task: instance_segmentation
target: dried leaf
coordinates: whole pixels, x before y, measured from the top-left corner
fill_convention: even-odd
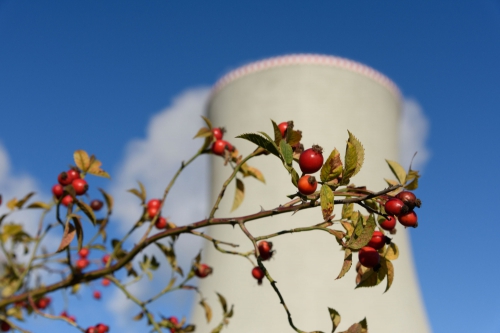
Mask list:
[[[340,153],[335,148],[329,156],[323,165],[321,169],[320,177],[323,182],[328,182],[333,180],[341,175],[343,170],[342,163],[340,157]]]
[[[132,318],[134,321],[137,321],[142,319],[144,315],[144,314],[145,313],[141,312],[139,313]]]
[[[19,209],[22,209],[22,206],[36,193],[34,192],[30,192],[23,198],[16,203],[16,207]]]
[[[210,137],[214,134],[213,133],[209,128],[204,127],[202,128],[201,128],[193,138],[204,137]]]
[[[345,249],[345,252],[343,265],[341,271],[336,279],[339,279],[343,277],[350,269],[352,265],[352,252],[349,248]]]
[[[232,209],[231,207],[231,212],[235,210],[240,206],[244,199],[245,194],[244,191],[244,184],[240,179],[236,178],[236,186],[234,199]]]
[[[348,236],[351,237],[354,231],[354,228],[350,222],[344,221],[340,221],[341,225],[343,226],[346,231]]]
[[[358,323],[361,325],[362,329],[362,333],[367,333],[368,331],[368,327],[366,318],[365,318]]]
[[[387,284],[386,289],[384,292],[384,293],[388,291],[390,288],[393,282],[394,278],[394,267],[391,261],[387,260],[381,258],[381,264],[384,269],[385,269],[387,276]]]
[[[109,179],[111,178],[109,174],[105,171],[101,169],[101,165],[102,165],[101,161],[97,160],[92,154],[89,167],[87,171],[87,173],[97,176],[104,177]]]
[[[359,323],[355,323],[350,327],[349,328],[345,333],[362,333],[362,327]]]
[[[211,333],[220,333],[223,328],[223,323],[220,324],[211,331]]]
[[[251,176],[264,183],[265,183],[265,179],[261,171],[254,167],[248,166],[247,166],[246,170],[250,176]]]
[[[25,208],[32,209],[40,209],[49,210],[51,207],[52,206],[43,202],[34,202],[32,203]]]
[[[332,322],[333,326],[332,333],[334,333],[341,321],[341,317],[339,313],[335,310],[331,308],[328,308],[329,312]]]
[[[76,234],[76,230],[72,223],[68,222],[66,222],[64,232],[60,244],[56,253],[58,253],[62,251],[69,246],[69,245],[74,238]]]
[[[221,304],[223,311],[224,314],[228,313],[227,312],[227,304],[226,300],[221,294],[217,293],[216,294],[218,295],[219,301]]]
[[[76,150],[73,155],[76,166],[81,170],[85,172],[87,171],[90,165],[90,158],[87,152],[83,150]]]
[[[11,199],[11,200],[7,202],[6,206],[11,210],[12,210],[16,207],[17,203],[18,202],[16,198],[15,198]]]
[[[98,189],[102,194],[105,200],[107,207],[107,214],[110,215],[111,215],[114,204],[114,202],[113,197],[106,192],[101,188],[98,188]]]
[[[212,127],[212,124],[210,120],[206,117],[202,115],[203,116],[201,116],[211,131]]]
[[[206,300],[202,299],[199,304],[202,306],[205,312],[205,314],[207,322],[208,324],[211,321],[212,317],[212,311],[210,307],[205,301]]]
[[[91,207],[84,202],[80,200],[76,200],[76,198],[74,201],[78,206],[85,214],[87,216],[94,226],[95,226],[97,221],[96,220],[94,212]]]
[[[372,287],[377,285],[381,283],[387,274],[387,266],[381,265],[380,269],[376,272],[372,269],[371,268],[366,270],[362,275],[360,283],[356,286],[356,288],[365,287]],[[383,259],[381,257],[381,262],[382,264]]]
[[[334,207],[334,194],[332,190],[328,185],[324,184],[323,184],[320,191],[321,206],[322,210],[323,218],[326,221],[332,215]]]
[[[183,276],[183,272],[181,268],[178,266],[174,249],[173,247],[168,247],[161,243],[155,242],[155,243],[160,249],[164,254],[169,262],[173,270],[174,270],[182,276]]]
[[[141,190],[134,189],[130,189],[127,191],[135,195],[140,199],[143,204],[145,203],[146,199],[147,198],[145,189],[142,183],[138,181],[138,182],[140,189]]]
[[[344,219],[349,220],[351,217],[354,210],[354,204],[352,203],[348,204],[343,204],[342,211],[342,219]],[[348,198],[350,197],[346,197],[346,199]]]
[[[398,162],[385,159],[390,168],[392,172],[396,177],[398,180],[400,184],[405,184],[406,178],[406,172],[404,169]]]

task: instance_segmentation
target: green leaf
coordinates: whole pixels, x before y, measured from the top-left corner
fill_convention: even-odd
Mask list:
[[[271,119],[272,125],[273,125],[274,137],[275,137],[274,141],[277,146],[279,143],[283,138],[277,124],[274,120]]]
[[[345,250],[344,258],[343,267],[342,265],[341,271],[336,279],[339,279],[343,277],[350,269],[352,265],[352,251],[348,248],[346,249]]]
[[[212,124],[210,120],[206,117],[202,115],[203,116],[201,116],[211,131],[212,127]]]
[[[364,227],[358,237],[352,237],[347,244],[347,248],[348,247],[353,250],[359,250],[369,242],[372,236],[376,226],[374,214],[370,214],[365,226]],[[356,230],[358,230],[359,225],[362,225],[361,221],[358,220],[358,222],[356,226]]]
[[[227,312],[227,303],[226,299],[221,295],[222,294],[216,293],[218,295],[219,301],[221,304],[223,311],[224,314],[228,313]]]
[[[396,177],[398,180],[400,184],[405,184],[406,178],[406,172],[404,169],[398,162],[385,159],[390,168],[392,172]]]
[[[320,177],[323,182],[328,182],[333,180],[338,177],[342,174],[343,167],[342,166],[342,162],[340,158],[340,153],[335,148],[329,156],[323,165],[321,169]]]
[[[279,151],[275,143],[272,142],[258,134],[252,133],[248,133],[240,135],[236,137],[239,138],[245,139],[265,149],[274,155],[275,155],[281,158],[280,156],[281,156]]]
[[[243,202],[245,193],[244,192],[244,184],[240,179],[236,178],[236,186],[234,199],[232,209],[231,207],[231,212],[237,209],[241,204]]]
[[[354,204],[352,203],[348,203],[350,204],[343,204],[342,211],[342,219],[344,219],[349,220],[351,217],[353,213],[354,209]],[[346,197],[346,199],[348,198],[350,197]]]
[[[382,264],[383,259],[381,257],[381,265],[380,269],[376,272],[372,269],[368,269],[362,274],[361,281],[356,287],[356,288],[365,287],[372,287],[377,285],[381,283],[386,276],[387,274],[387,267]]]
[[[291,167],[291,178],[292,182],[296,187],[298,186],[298,182],[300,178],[298,174],[293,167],[292,169]]]
[[[392,242],[390,243],[386,251],[385,258],[388,260],[396,260],[399,256],[399,250],[396,244]]]
[[[403,187],[406,189],[409,190],[416,190],[418,187],[418,178],[415,178],[415,179]]]
[[[350,176],[352,177],[356,175],[360,170],[363,164],[364,160],[364,148],[358,139],[349,131],[348,130],[349,136],[349,137],[348,141],[354,145],[356,149],[357,157],[357,164],[354,173]]]
[[[287,166],[291,166],[293,161],[293,152],[292,148],[289,144],[284,141],[286,140],[281,140],[280,143],[280,147],[281,153],[285,162]]]
[[[223,323],[221,323],[210,332],[212,333],[220,333],[223,328]]]
[[[36,193],[34,192],[30,192],[23,198],[16,203],[16,207],[19,209],[22,209],[23,205]]]
[[[345,160],[344,158],[345,164],[341,185],[345,185],[349,184],[350,179],[355,173],[358,166],[358,157],[357,150],[355,145],[348,141],[347,144],[346,149]]]
[[[328,308],[330,316],[333,326],[332,333],[334,333],[341,321],[341,317],[339,313],[335,310],[331,308]]]
[[[320,191],[321,206],[322,210],[323,218],[326,221],[332,215],[334,207],[334,194],[332,190],[328,185],[324,184],[323,184]]]

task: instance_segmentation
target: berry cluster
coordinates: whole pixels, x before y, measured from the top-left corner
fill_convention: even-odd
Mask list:
[[[105,333],[109,332],[109,328],[107,325],[100,323],[95,326],[88,327],[85,333]]]
[[[233,145],[227,141],[223,140],[223,135],[225,131],[226,130],[222,127],[220,128],[213,128],[212,131],[214,141],[211,148],[212,153],[219,156],[225,156],[225,152],[227,151],[232,153],[235,149]]]
[[[309,195],[315,192],[318,184],[314,176],[309,175],[315,173],[320,170],[323,165],[323,161],[322,148],[317,145],[313,145],[313,147],[306,150],[301,153],[299,159],[299,166],[302,172],[303,172],[303,176],[299,180],[297,185],[300,193],[304,195]]]
[[[383,234],[383,232],[379,231],[374,231],[374,232],[369,242],[366,246],[362,247],[358,253],[359,262],[364,266],[368,268],[374,268],[376,271],[379,267],[380,263],[380,255],[378,251],[383,248],[385,244],[390,244],[391,239]]]
[[[421,202],[412,192],[406,191],[402,191],[396,195],[396,197],[388,199],[384,206],[386,213],[390,215],[388,220],[395,220],[395,216],[402,225],[406,227],[412,227],[416,228],[418,225],[417,215],[414,211],[415,206],[419,208],[421,206]],[[386,226],[387,228],[393,223],[389,221]],[[384,229],[388,230],[387,229],[381,225]]]

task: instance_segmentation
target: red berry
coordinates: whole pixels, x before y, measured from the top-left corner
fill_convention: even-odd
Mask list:
[[[200,278],[204,278],[206,277],[213,272],[213,269],[209,266],[205,264],[201,264],[197,266],[194,271],[195,275]]]
[[[80,173],[78,171],[74,169],[71,169],[66,172],[67,174],[71,179],[73,182],[73,180],[81,178],[80,175]]]
[[[61,203],[62,204],[67,207],[68,206],[73,203],[73,199],[71,195],[67,195],[62,198]]]
[[[224,129],[222,128],[213,128],[212,131],[213,135],[216,140],[222,140],[224,132]]]
[[[77,259],[75,267],[79,270],[82,270],[86,268],[90,263],[88,259],[84,258]]]
[[[96,325],[96,332],[99,333],[105,333],[109,331],[109,327],[108,326],[101,323],[100,323]]]
[[[61,172],[58,176],[58,181],[60,185],[65,186],[70,185],[73,180],[73,178],[66,172]]]
[[[155,208],[159,209],[161,205],[161,200],[159,199],[152,199],[148,201],[147,206],[148,210],[150,208]]]
[[[106,278],[103,278],[101,282],[102,285],[106,287],[110,285],[110,280]]]
[[[167,220],[163,217],[159,217],[155,223],[155,227],[158,229],[165,229],[167,226]]]
[[[80,257],[81,258],[86,258],[88,256],[89,252],[90,252],[88,248],[82,248],[78,253],[78,254]]]
[[[271,258],[274,252],[273,250],[272,252],[272,242],[262,241],[258,244],[258,247],[261,259],[263,260],[267,260]]]
[[[43,297],[39,299],[38,299],[35,303],[36,308],[41,309],[43,310],[49,306],[51,302],[51,298],[49,297]]]
[[[73,322],[76,322],[76,317],[72,315],[68,317],[69,320]]]
[[[263,270],[259,267],[257,266],[252,269],[252,276],[259,281],[258,282],[259,285],[262,284],[262,279],[264,278],[265,274]]]
[[[408,207],[403,203],[403,201],[397,198],[390,198],[385,204],[385,210],[387,214],[392,215],[398,215],[406,213],[408,211]]]
[[[2,320],[0,320],[0,330],[3,332],[8,332],[10,330],[11,326],[6,322]]]
[[[280,130],[282,137],[285,137],[285,132],[288,127],[288,122],[283,122],[278,125],[278,129]]]
[[[228,142],[224,140],[216,140],[212,145],[212,152],[216,155],[223,156],[226,149],[231,152],[234,150],[234,147]]]
[[[110,255],[109,254],[105,254],[102,258],[102,261],[105,266],[108,262],[110,258]]]
[[[85,332],[86,333],[97,333],[97,331],[95,327],[93,326],[90,327],[89,326]]]
[[[147,210],[148,215],[149,219],[153,219],[158,213],[159,212],[159,208],[155,207],[149,207]]]
[[[410,211],[410,212],[398,216],[398,219],[401,224],[406,227],[412,227],[416,228],[418,225],[418,221],[416,213],[414,211]]]
[[[308,175],[304,175],[299,179],[298,184],[298,191],[304,195],[308,195],[311,194],[315,192],[318,184],[314,176]]]
[[[381,226],[380,227],[386,230],[390,231],[394,229],[396,225],[396,218],[392,216],[388,216],[388,218],[382,222],[378,224]]]
[[[374,231],[372,237],[367,245],[369,247],[371,247],[377,250],[378,250],[384,247],[385,243],[385,236],[382,232],[378,231]]]
[[[72,185],[75,191],[76,195],[82,195],[86,193],[88,189],[88,185],[86,181],[83,179],[82,179],[79,178],[72,181]]]
[[[313,147],[306,150],[302,152],[299,158],[299,164],[300,168],[303,173],[308,174],[314,173],[321,169],[323,162],[322,148],[318,145],[314,145]]]
[[[177,318],[178,317],[173,316],[168,318],[169,321],[176,326],[180,323],[179,322]],[[175,327],[171,327],[170,330],[171,333],[173,333],[177,332],[177,329]]]
[[[364,266],[368,268],[372,268],[378,265],[380,261],[380,256],[376,249],[366,246],[362,248],[361,248],[358,254],[358,256],[360,263]]]
[[[57,184],[52,187],[52,192],[55,197],[59,199],[64,193],[64,189],[62,185],[61,184]]]
[[[411,192],[407,191],[402,191],[396,195],[396,198],[402,200],[405,205],[410,209],[408,210],[413,210],[415,206],[420,208],[421,202],[418,198],[417,200],[416,196]]]
[[[101,292],[97,290],[96,289],[93,293],[93,297],[98,300],[101,299]]]
[[[99,211],[103,206],[103,202],[100,200],[95,199],[90,202],[90,207],[95,211]]]

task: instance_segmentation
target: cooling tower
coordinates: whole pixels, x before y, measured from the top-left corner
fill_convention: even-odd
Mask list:
[[[385,159],[398,160],[398,129],[401,105],[399,90],[388,78],[365,65],[337,57],[317,55],[289,55],[255,62],[234,70],[218,81],[213,90],[208,106],[208,116],[215,126],[225,126],[228,130],[225,136],[244,156],[255,149],[256,145],[235,136],[244,133],[263,131],[273,136],[272,119],[278,123],[293,120],[296,128],[303,131],[302,143],[306,149],[315,144],[322,145],[326,158],[333,148],[338,148],[343,159],[349,129],[365,146],[365,161],[362,170],[350,181],[357,185],[364,185],[373,190],[381,190],[387,186],[382,178],[394,178],[386,164]],[[393,240],[400,248],[400,257],[394,261],[395,279],[391,289],[385,294],[385,282],[375,287],[355,289],[357,254],[354,255],[353,266],[348,274],[336,281],[343,262],[343,254],[333,236],[321,231],[286,234],[272,239],[276,252],[272,259],[264,262],[271,275],[275,279],[297,327],[307,332],[316,331],[331,332],[331,322],[327,307],[335,308],[343,318],[338,331],[346,330],[352,324],[366,317],[370,333],[425,333],[430,331],[421,297],[412,257],[408,232],[419,232],[419,228],[406,230],[399,224]],[[244,257],[219,253],[208,241],[203,251],[203,261],[214,267],[214,274],[200,281],[200,287],[214,310],[214,321],[207,326],[203,310],[198,304],[194,309],[193,319],[199,332],[207,332],[218,324],[221,314],[214,291],[225,296],[229,304],[234,304],[234,316],[224,331],[238,333],[273,332],[294,332],[287,322],[287,315],[276,294],[265,278],[261,287],[251,275],[252,265]],[[265,176],[266,185],[252,178],[244,178],[245,198],[241,207],[231,213],[235,185],[229,187],[215,217],[248,215],[262,209],[270,209],[288,201],[286,196],[296,192],[288,174],[277,157],[270,155],[253,158],[248,164],[261,170]],[[255,236],[316,224],[323,220],[320,208],[289,214],[284,214],[246,224],[250,232]],[[214,226],[207,232],[216,239],[239,244],[239,251],[251,251],[253,246],[238,227]],[[223,183],[232,171],[229,166],[224,166],[222,157],[213,157],[211,164],[211,200],[213,205]],[[333,211],[340,217],[340,206]]]

